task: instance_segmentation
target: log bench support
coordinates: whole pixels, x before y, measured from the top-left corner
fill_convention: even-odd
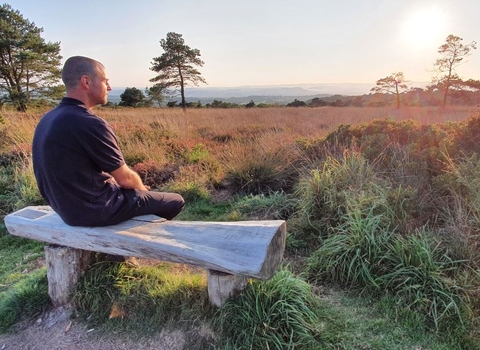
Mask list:
[[[47,270],[48,291],[53,307],[59,307],[68,304],[72,292],[76,284],[93,261],[94,256],[94,252],[67,247],[52,245],[48,245],[44,247]]]
[[[26,207],[5,217],[6,228],[11,234],[49,243],[45,248],[45,255],[47,268],[48,292],[53,306],[58,307],[68,304],[73,290],[79,279],[92,262],[96,252],[189,264],[205,268],[207,272],[209,301],[219,308],[230,298],[236,296],[246,287],[249,277],[264,280],[271,278],[278,269],[281,263],[285,246],[286,232],[286,221],[280,220],[229,222],[198,222],[168,221],[153,215],[137,217],[114,226],[96,227],[74,227],[66,225],[50,207],[46,206]]]

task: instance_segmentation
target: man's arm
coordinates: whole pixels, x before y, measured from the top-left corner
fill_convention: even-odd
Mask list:
[[[125,164],[124,165],[110,173],[114,178],[118,185],[123,188],[128,189],[149,190],[143,183],[139,175]]]

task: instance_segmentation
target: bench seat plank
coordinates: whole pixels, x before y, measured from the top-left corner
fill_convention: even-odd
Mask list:
[[[126,256],[132,256],[195,265],[211,270],[221,271],[229,274],[268,280],[278,269],[283,257],[286,237],[286,222],[281,220],[224,222],[168,221],[154,215],[140,216],[113,226],[97,227],[68,226],[49,206],[32,206],[7,215],[5,221],[7,229],[11,234],[27,238],[79,249]]]

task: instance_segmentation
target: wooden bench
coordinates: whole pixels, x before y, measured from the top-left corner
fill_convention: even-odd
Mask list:
[[[140,216],[116,225],[101,227],[88,227],[68,226],[49,206],[31,206],[7,215],[4,220],[7,230],[13,235],[50,243],[45,248],[49,297],[55,307],[64,305],[69,302],[72,289],[91,262],[96,252],[195,265],[208,270],[208,294],[211,303],[219,307],[229,298],[236,295],[245,288],[249,277],[264,280],[271,278],[280,266],[284,252],[286,236],[286,222],[281,220],[224,222],[203,222],[169,221],[154,215]]]

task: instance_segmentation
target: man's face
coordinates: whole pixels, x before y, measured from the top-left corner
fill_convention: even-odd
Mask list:
[[[103,104],[107,103],[108,97],[108,93],[111,89],[104,66],[97,66],[97,72],[96,76],[92,78],[91,98],[95,103],[97,105]]]

